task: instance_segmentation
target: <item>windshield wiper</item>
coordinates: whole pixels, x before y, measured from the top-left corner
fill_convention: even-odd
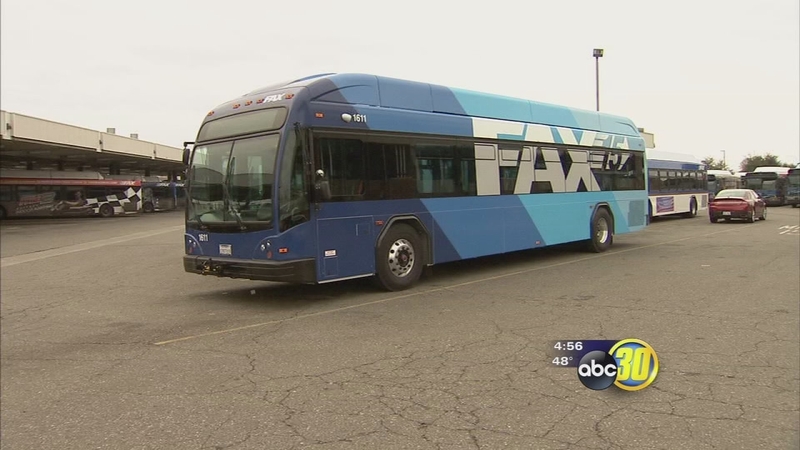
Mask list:
[[[225,178],[222,183],[223,191],[225,198],[225,204],[228,211],[232,212],[235,219],[241,230],[243,231],[247,230],[247,228],[240,216],[240,212],[238,210],[233,204],[233,200],[231,196],[228,188],[228,184],[232,170],[234,162],[235,162],[235,157],[232,157],[228,165],[228,169]]]
[[[193,218],[188,220],[191,220],[189,221],[196,220],[199,225],[200,225],[200,229],[204,230],[208,230],[208,225],[204,222],[202,221],[201,217],[209,212],[205,212],[201,214],[198,214],[195,213]]]

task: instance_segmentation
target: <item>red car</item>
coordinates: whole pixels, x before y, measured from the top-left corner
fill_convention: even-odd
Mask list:
[[[757,218],[761,220],[766,220],[767,210],[766,202],[754,191],[749,189],[725,189],[716,194],[713,200],[709,201],[709,216],[711,223],[717,223],[720,218],[730,221],[732,219],[744,219],[749,222],[754,222]]]

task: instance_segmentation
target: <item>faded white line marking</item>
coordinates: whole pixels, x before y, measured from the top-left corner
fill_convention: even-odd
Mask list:
[[[800,225],[787,225],[779,228],[779,230],[783,230],[778,233],[782,235],[789,234],[800,234]]]
[[[163,234],[184,230],[186,228],[182,225],[153,231],[134,233],[124,236],[100,240],[53,249],[37,252],[7,257],[0,259],[0,268],[2,268],[64,255],[98,248],[138,239],[146,238]]]

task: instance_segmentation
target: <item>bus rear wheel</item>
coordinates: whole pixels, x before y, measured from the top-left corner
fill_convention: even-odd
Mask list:
[[[692,218],[696,216],[697,214],[697,204],[695,198],[691,198],[690,203],[689,210],[685,215],[686,218]]]
[[[589,250],[596,253],[604,252],[610,247],[613,241],[613,221],[610,215],[606,209],[601,207],[597,209],[592,218],[591,223],[591,238],[589,242]]]
[[[114,213],[113,208],[108,203],[104,204],[100,207],[99,212],[100,216],[106,218],[112,217]]]
[[[388,291],[398,291],[410,288],[420,277],[422,272],[424,259],[422,253],[423,249],[422,238],[413,227],[405,224],[398,224],[392,226],[384,236],[376,251],[376,273],[375,280],[379,286]]]

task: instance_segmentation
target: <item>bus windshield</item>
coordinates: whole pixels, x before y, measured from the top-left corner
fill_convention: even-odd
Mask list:
[[[217,143],[201,145],[195,148],[190,168],[189,209],[188,217],[190,222],[194,221],[206,226],[219,225],[241,225],[243,229],[262,229],[271,228],[273,222],[272,205],[275,165],[279,141],[278,133],[262,136]]]
[[[762,184],[764,184],[764,180],[762,178],[758,177],[747,177],[746,180],[746,187],[749,189],[755,190],[762,189]]]

